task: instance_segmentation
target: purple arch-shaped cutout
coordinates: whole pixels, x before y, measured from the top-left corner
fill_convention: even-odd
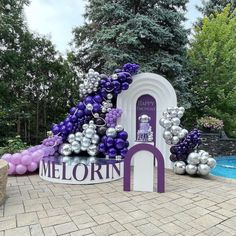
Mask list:
[[[130,191],[131,186],[131,175],[130,177],[131,169],[131,162],[133,155],[139,151],[144,151],[142,150],[148,151],[152,153],[156,159],[158,164],[157,167],[157,192],[161,193],[165,192],[165,175],[164,160],[163,156],[159,150],[155,146],[148,144],[138,144],[130,148],[124,160],[124,191]]]

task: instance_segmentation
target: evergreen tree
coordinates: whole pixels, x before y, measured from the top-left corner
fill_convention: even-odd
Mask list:
[[[185,62],[185,58],[187,38],[188,31],[184,29],[183,24],[187,0],[152,0],[148,1],[140,0],[89,0],[86,9],[85,19],[86,19],[85,25],[74,29],[74,38],[75,50],[73,59],[75,64],[79,65],[85,73],[91,67],[105,72],[110,71],[116,67],[128,62],[139,63],[143,71],[155,72],[163,75],[172,82],[181,83],[182,87],[182,82],[186,75]]]

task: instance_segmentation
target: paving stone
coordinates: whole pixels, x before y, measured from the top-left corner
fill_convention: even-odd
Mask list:
[[[47,227],[43,228],[44,235],[47,236],[56,236],[57,235],[55,230],[53,226],[49,226],[51,227]]]
[[[183,228],[180,227],[173,223],[168,223],[162,226],[160,226],[160,229],[165,232],[169,234],[170,235],[175,235],[179,233],[183,232]]]
[[[193,227],[200,226],[201,226],[205,228],[210,228],[215,225],[216,225],[223,221],[222,220],[213,216],[212,216],[208,214],[209,215],[205,215],[189,223],[187,223]]]
[[[30,232],[29,227],[20,227],[18,228],[10,229],[5,231],[5,236],[30,236]]]
[[[92,230],[95,234],[95,235],[100,236],[108,236],[113,234],[117,232],[116,231],[111,225],[107,224],[102,224],[104,225],[99,225],[91,228]]]
[[[55,232],[56,230],[57,235],[61,235],[73,232],[78,230],[78,229],[74,223],[73,222],[70,222],[66,223],[54,226]]]
[[[138,230],[142,233],[146,235],[153,236],[151,235],[156,235],[162,232],[162,230],[158,227],[151,223],[147,223],[149,224],[145,224],[137,227]]]
[[[19,204],[17,205],[12,205],[5,207],[4,213],[4,217],[5,216],[15,215],[19,213],[24,213],[24,208],[23,204]]]
[[[0,218],[0,230],[5,230],[13,228],[17,227],[16,226],[16,221],[15,216],[12,216],[8,217],[4,217]]]
[[[36,213],[34,212],[30,213],[17,214],[17,226],[19,227],[33,224],[37,224],[38,222],[38,217]]]
[[[71,221],[70,217],[67,215],[58,215],[60,216],[55,216],[44,218],[43,218],[39,220],[41,225],[43,226],[41,227],[46,227],[60,224],[64,223],[69,222]]]
[[[42,228],[40,224],[32,224],[34,225],[30,225],[29,227],[31,235],[32,236],[39,236],[43,235],[43,233]]]

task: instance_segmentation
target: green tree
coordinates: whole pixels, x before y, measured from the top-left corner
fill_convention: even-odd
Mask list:
[[[29,31],[24,20],[23,11],[24,6],[29,1],[5,0],[0,0],[0,46],[0,126],[0,140],[19,135],[29,143],[37,143],[44,137],[52,122],[56,122],[64,116],[65,108],[69,102],[73,103],[73,99],[77,97],[77,88],[78,82],[67,61],[61,57],[55,49],[50,40]]]
[[[206,1],[204,0],[202,1],[202,5],[201,7],[197,7],[198,9],[203,15],[204,16],[208,17],[212,14],[216,13],[217,12],[222,12],[225,7],[229,4],[230,4],[230,12],[232,13],[236,7],[236,1],[234,0],[210,0]]]
[[[203,114],[212,115],[224,120],[226,130],[228,134],[235,135],[236,133],[236,78],[236,34],[235,30],[236,26],[236,22],[235,11],[231,14],[229,5],[222,12],[202,19],[202,27],[196,26],[194,36],[189,53],[189,59],[192,67],[193,75],[193,82],[192,86],[193,98],[194,98],[192,111],[195,111],[196,116],[200,118]]]
[[[143,71],[155,72],[163,75],[168,79],[182,85],[182,81],[186,78],[185,62],[185,58],[187,38],[188,31],[184,29],[183,24],[187,0],[168,0],[162,1],[154,0],[146,1],[140,0],[136,1],[132,0],[89,0],[87,5],[85,17],[86,21],[85,25],[74,29],[74,42],[75,46],[74,59],[75,63],[81,67],[82,71],[87,71],[91,67],[105,72],[109,72],[118,67],[124,63],[131,62],[139,63]]]

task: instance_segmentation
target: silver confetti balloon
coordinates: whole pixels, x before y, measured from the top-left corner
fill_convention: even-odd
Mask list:
[[[64,143],[60,145],[59,149],[59,153],[64,156],[68,156],[72,153],[71,144],[67,143]]]
[[[199,162],[199,157],[200,157],[198,153],[194,152],[193,152],[189,154],[187,160],[188,164],[193,164],[194,165],[199,164],[200,160]]]
[[[110,129],[109,127],[106,131],[106,135],[109,137],[114,137],[112,138],[116,137],[117,133],[115,128],[110,127]]]
[[[195,175],[196,174],[198,169],[196,165],[190,164],[189,163],[186,167],[186,172],[190,175]]]
[[[185,174],[186,164],[182,161],[178,161],[174,163],[173,169],[175,174],[177,174],[181,175]]]
[[[209,174],[211,170],[210,166],[209,166],[206,164],[199,164],[198,167],[198,173],[201,175],[205,176]]]
[[[208,158],[207,163],[207,164],[210,168],[214,168],[216,165],[216,160],[213,158]]]

